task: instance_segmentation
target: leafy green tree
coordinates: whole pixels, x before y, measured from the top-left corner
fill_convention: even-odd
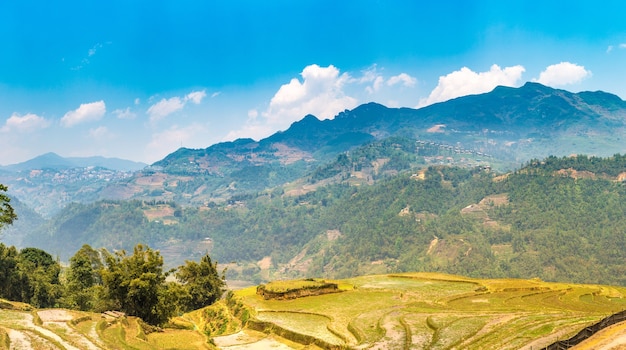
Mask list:
[[[225,290],[225,284],[224,279],[225,269],[220,276],[217,269],[217,262],[213,263],[208,253],[202,257],[199,264],[193,261],[186,261],[185,265],[179,267],[176,276],[178,280],[183,286],[184,295],[179,302],[183,311],[189,311],[201,308],[212,304],[221,297]]]
[[[5,225],[9,225],[13,223],[13,221],[17,219],[17,215],[15,214],[13,209],[9,203],[11,199],[5,194],[8,189],[4,184],[0,184],[0,229]]]
[[[67,307],[86,311],[94,309],[97,288],[102,282],[102,274],[103,264],[99,252],[95,250],[90,246],[85,243],[70,260],[70,264],[67,275],[65,299],[65,303]]]
[[[21,300],[21,289],[22,281],[18,269],[18,251],[14,246],[8,247],[1,243],[0,244],[0,297],[1,297],[11,300]]]
[[[38,248],[23,248],[18,255],[18,267],[20,275],[21,285],[21,301],[29,303],[36,307],[52,307],[57,306],[57,300],[62,294],[61,286],[59,280],[60,268],[60,264],[52,258],[50,254]]]
[[[105,259],[107,267],[102,273],[104,296],[109,305],[127,314],[139,317],[149,324],[158,325],[167,321],[174,311],[174,306],[169,303],[167,289],[165,281],[167,275],[163,270],[163,259],[159,252],[139,244],[134,249],[133,255],[127,256],[125,251],[121,251],[107,255]]]

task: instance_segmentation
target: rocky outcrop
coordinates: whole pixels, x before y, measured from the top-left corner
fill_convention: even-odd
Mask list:
[[[287,300],[310,296],[322,295],[325,294],[341,292],[336,283],[321,282],[315,285],[308,285],[295,288],[278,291],[269,289],[264,285],[259,285],[257,288],[257,295],[261,296],[266,300]]]

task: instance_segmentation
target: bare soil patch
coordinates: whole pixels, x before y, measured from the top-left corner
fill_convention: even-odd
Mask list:
[[[151,221],[157,219],[174,215],[174,210],[172,207],[168,206],[161,206],[157,207],[154,207],[143,211],[145,216]]]
[[[264,258],[257,263],[259,267],[263,270],[266,270],[270,268],[272,263],[272,260],[270,256],[268,256]]]
[[[71,313],[65,310],[59,309],[50,309],[48,310],[41,310],[37,312],[40,318],[44,322],[66,322],[71,320],[75,317]]]

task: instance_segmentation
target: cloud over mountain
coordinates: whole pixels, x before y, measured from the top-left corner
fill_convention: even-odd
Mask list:
[[[582,66],[568,62],[560,62],[560,63],[548,66],[545,70],[541,72],[539,78],[532,80],[551,87],[575,84],[592,75],[591,71],[587,70],[584,66]]]
[[[483,72],[475,72],[465,66],[461,69],[440,77],[438,84],[428,97],[420,100],[420,106],[424,106],[462,96],[483,93],[490,91],[498,85],[507,86],[518,86],[521,80],[522,74],[526,69],[520,65],[502,68],[495,64],[491,66],[489,71]]]
[[[150,106],[146,112],[149,116],[151,121],[156,121],[164,118],[173,113],[183,109],[188,102],[199,105],[206,96],[206,91],[202,90],[203,91],[194,91],[182,97],[177,96],[167,99],[163,98],[158,102]]]
[[[307,114],[313,114],[322,119],[331,118],[340,111],[354,107],[358,104],[356,99],[345,94],[343,89],[351,77],[346,73],[340,74],[339,69],[332,65],[321,67],[315,63],[304,68],[301,73],[302,81],[294,77],[288,84],[282,85],[270,101],[269,108],[262,114],[270,123],[282,126],[286,126]]]
[[[104,116],[106,112],[106,107],[104,101],[101,100],[96,102],[81,104],[79,108],[68,112],[61,118],[60,122],[62,126],[67,127],[71,127],[78,124],[86,122],[98,120]]]

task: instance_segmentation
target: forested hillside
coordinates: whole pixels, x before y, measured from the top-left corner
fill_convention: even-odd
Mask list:
[[[391,108],[375,103],[367,103],[339,113],[334,118],[321,120],[311,114],[262,140],[244,139],[218,143],[202,149],[181,148],[149,166],[96,157],[80,159],[47,154],[22,163],[0,168],[0,182],[11,188],[11,196],[18,198],[40,215],[50,219],[71,203],[91,203],[102,200],[137,200],[151,202],[175,202],[180,205],[192,207],[205,206],[211,202],[224,203],[234,198],[275,189],[291,195],[300,194],[318,186],[334,183],[369,184],[400,172],[432,165],[453,165],[462,167],[487,166],[498,172],[511,171],[532,158],[586,154],[606,157],[618,153],[626,152],[623,141],[626,130],[626,101],[603,91],[574,93],[529,82],[519,88],[497,87],[489,93],[465,96],[418,109],[406,108]]]
[[[434,165],[420,171],[407,171],[385,178],[371,185],[346,179],[334,184],[318,185],[315,190],[305,193],[291,193],[282,189],[235,197],[223,204],[210,203],[201,207],[183,207],[172,202],[120,201],[103,201],[87,205],[75,204],[27,237],[28,244],[38,246],[43,242],[54,242],[51,246],[41,247],[65,260],[85,243],[110,249],[130,249],[135,243],[144,243],[161,250],[167,264],[201,256],[208,251],[219,262],[230,263],[229,278],[260,280],[281,277],[345,277],[379,272],[438,271],[477,277],[538,277],[545,280],[626,285],[626,256],[622,248],[626,242],[626,188],[623,183],[626,166],[626,157],[618,155],[608,158],[578,156],[529,161],[524,167],[512,173],[498,174],[485,167],[464,168]]]

